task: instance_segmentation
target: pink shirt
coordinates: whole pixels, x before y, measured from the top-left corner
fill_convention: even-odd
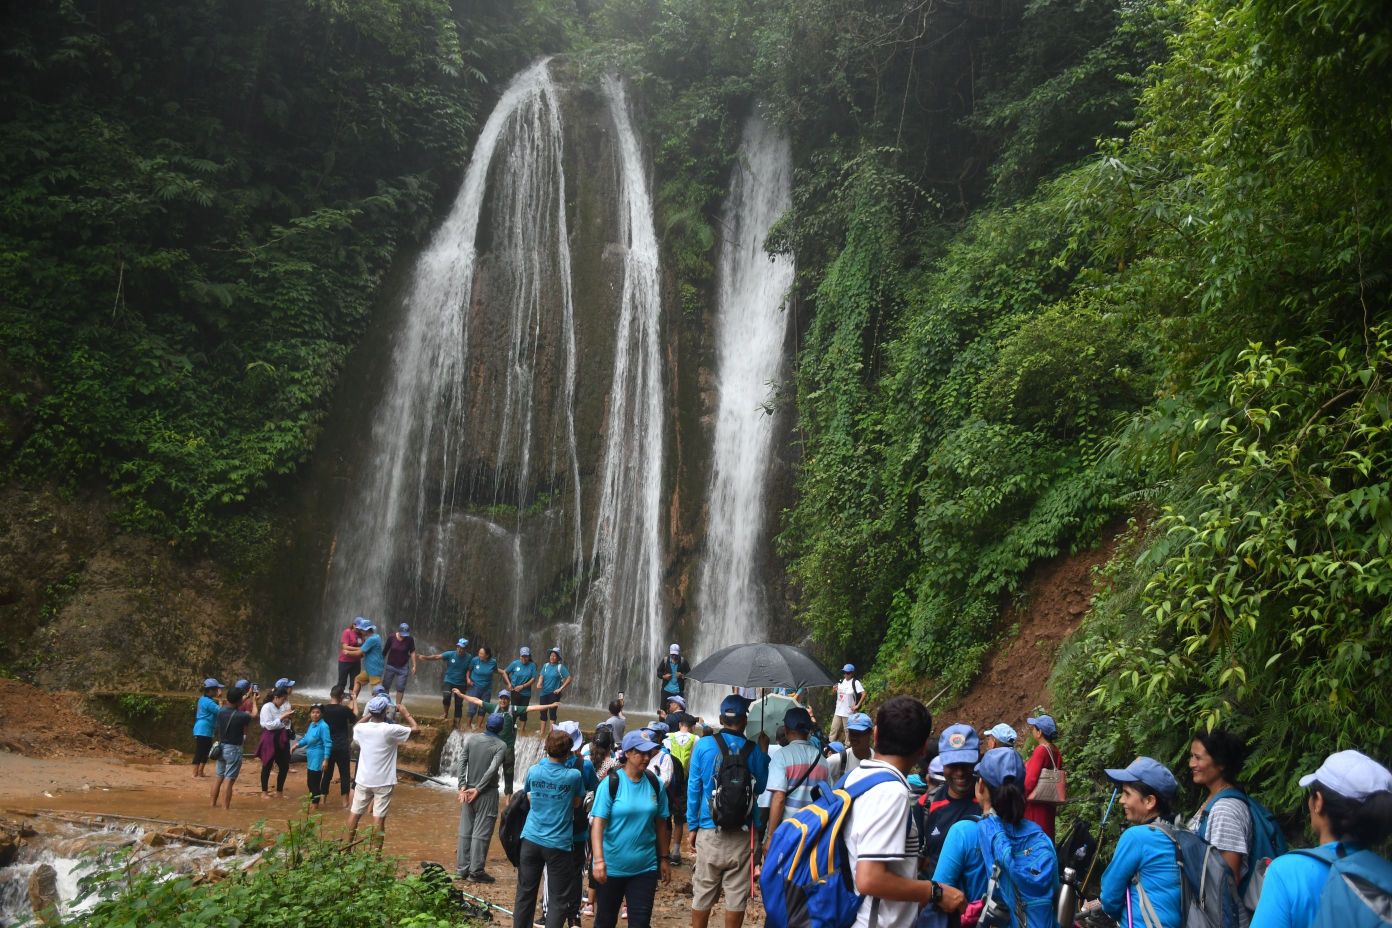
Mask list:
[[[351,663],[360,659],[356,657],[349,657],[346,653],[344,649],[349,648],[357,648],[361,644],[356,629],[352,628],[347,628],[340,636],[340,662]]]

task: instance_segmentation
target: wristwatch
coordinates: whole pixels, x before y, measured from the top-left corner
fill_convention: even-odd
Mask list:
[[[932,885],[931,903],[934,905],[938,905],[941,901],[942,897],[942,885],[935,881],[930,881]]]

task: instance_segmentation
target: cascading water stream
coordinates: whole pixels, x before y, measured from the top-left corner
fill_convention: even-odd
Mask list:
[[[507,88],[483,128],[451,212],[417,263],[406,300],[403,325],[395,340],[386,390],[372,423],[369,453],[338,526],[323,603],[320,639],[333,649],[338,631],[358,613],[379,619],[385,630],[405,618],[427,639],[450,638],[462,630],[442,602],[446,570],[463,531],[511,534],[511,564],[498,568],[512,572],[512,602],[489,604],[518,630],[525,607],[520,595],[527,570],[521,538],[521,515],[544,494],[563,496],[558,519],[578,578],[584,563],[574,411],[576,355],[561,110],[546,60],[520,73]],[[537,385],[539,358],[556,359],[558,384],[543,393]],[[486,206],[489,212],[485,256],[479,223]],[[494,363],[496,376],[479,375],[483,363]],[[476,295],[479,279],[487,283],[487,301]],[[485,342],[471,358],[471,339]],[[537,429],[538,416],[546,417],[547,429]]]
[[[649,708],[655,695],[647,684],[666,624],[662,608],[661,492],[664,445],[664,388],[661,375],[661,308],[658,271],[658,246],[640,147],[630,119],[624,88],[616,78],[605,77],[602,89],[617,132],[620,190],[618,242],[625,249],[612,382],[608,403],[588,587],[573,635],[589,657],[576,684],[583,698],[598,703],[627,688],[632,708]]]
[[[762,579],[766,551],[771,543],[766,530],[766,493],[776,420],[766,409],[772,386],[783,375],[788,316],[784,304],[795,274],[794,261],[788,256],[769,257],[764,248],[769,228],[791,204],[791,153],[788,138],[756,113],[745,124],[738,161],[721,219],[725,234],[720,253],[717,317],[717,379],[719,392],[708,500],[708,526],[698,586],[699,631],[695,653],[702,657],[731,644],[766,640],[769,614],[768,592]],[[707,717],[712,716],[726,687],[699,687],[698,700]]]

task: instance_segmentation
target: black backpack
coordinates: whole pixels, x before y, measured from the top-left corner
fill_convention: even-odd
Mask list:
[[[721,757],[714,775],[710,801],[711,816],[717,828],[724,830],[738,830],[744,828],[751,820],[757,799],[754,776],[748,762],[755,746],[746,739],[737,752],[731,752],[722,733],[717,733],[715,737]]]
[[[684,766],[679,758],[669,754],[673,767],[673,772],[667,788],[670,808],[673,816],[685,817],[687,790],[687,776]]]
[[[500,843],[509,862],[515,867],[519,864],[521,837],[530,809],[529,795],[525,792],[514,795],[509,801],[503,813],[499,818],[498,826]]]

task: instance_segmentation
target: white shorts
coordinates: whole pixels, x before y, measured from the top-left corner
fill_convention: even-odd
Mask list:
[[[351,810],[352,814],[360,815],[366,811],[370,801],[372,806],[372,814],[374,818],[385,818],[387,814],[391,801],[394,785],[371,787],[359,785],[355,787]]]

